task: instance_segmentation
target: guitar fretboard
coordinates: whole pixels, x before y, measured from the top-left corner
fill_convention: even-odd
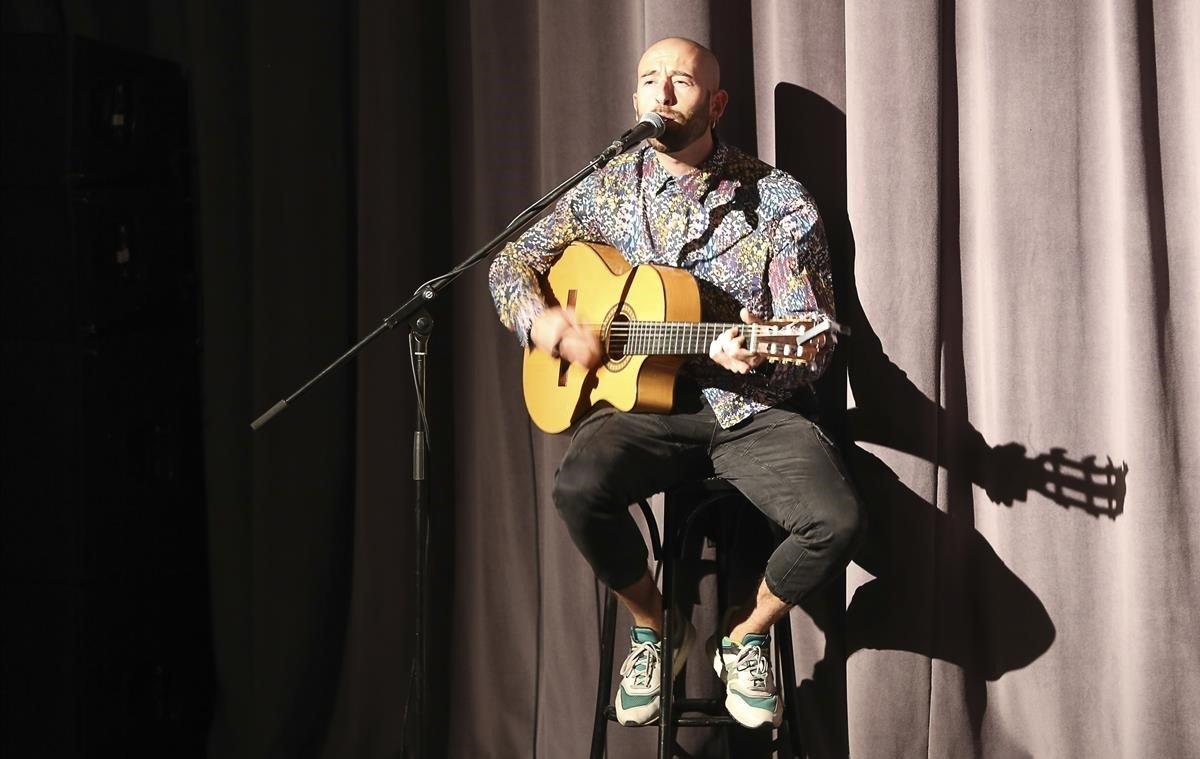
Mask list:
[[[623,355],[683,355],[708,354],[710,344],[721,334],[734,327],[739,327],[739,334],[746,336],[745,346],[751,349],[758,336],[758,325],[727,323],[665,322],[648,322],[631,321],[613,324],[609,331],[610,349],[618,348]]]

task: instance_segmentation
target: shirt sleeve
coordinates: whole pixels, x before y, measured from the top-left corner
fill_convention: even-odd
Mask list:
[[[784,217],[778,225],[772,258],[768,270],[768,283],[771,294],[773,318],[836,319],[830,257],[824,226],[813,203],[808,200],[802,208]],[[828,366],[834,343],[830,341],[813,362],[805,366],[777,364],[768,381],[771,389],[785,394],[803,384],[816,381]]]
[[[578,239],[595,239],[586,221],[587,215],[582,200],[591,197],[598,191],[597,174],[592,174],[556,203],[553,210],[521,235],[517,240],[506,245],[496,257],[489,268],[488,283],[500,320],[504,326],[515,333],[522,346],[528,345],[530,327],[546,306],[538,276],[544,276],[565,247]]]

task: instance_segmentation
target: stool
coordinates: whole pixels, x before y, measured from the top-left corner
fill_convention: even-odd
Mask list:
[[[668,675],[660,691],[661,707],[658,723],[658,758],[691,757],[675,740],[677,727],[740,726],[726,713],[723,698],[697,698],[675,697],[676,684],[671,679],[673,652],[671,635],[675,600],[675,560],[681,557],[688,533],[698,515],[717,504],[735,498],[743,508],[754,508],[736,488],[724,480],[710,478],[671,489],[665,493],[663,528],[661,539],[649,504],[645,501],[638,503],[648,527],[653,557],[661,563],[663,592],[663,634],[660,670]],[[772,636],[776,652],[775,681],[784,706],[784,719],[770,748],[785,757],[801,756],[799,711],[789,617],[785,615],[775,626]],[[590,758],[600,759],[605,753],[608,721],[616,721],[611,688],[617,601],[611,590],[606,586],[597,695]],[[685,675],[681,671],[677,686],[682,687]],[[718,551],[718,574],[724,562]]]

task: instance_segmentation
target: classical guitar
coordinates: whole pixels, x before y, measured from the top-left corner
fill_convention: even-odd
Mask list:
[[[545,432],[560,433],[601,402],[623,411],[670,412],[676,372],[690,356],[707,355],[712,341],[735,325],[746,338],[745,349],[764,355],[769,362],[808,364],[835,334],[846,331],[831,320],[780,320],[752,325],[699,322],[701,311],[699,288],[694,278],[683,269],[654,265],[631,266],[614,248],[594,243],[576,243],[569,246],[549,271],[543,286],[548,302],[573,307],[581,324],[598,332],[605,354],[604,364],[593,372],[527,347],[523,365],[524,398],[532,421]]]

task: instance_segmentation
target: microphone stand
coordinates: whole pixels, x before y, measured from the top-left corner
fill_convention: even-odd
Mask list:
[[[427,574],[429,533],[428,499],[430,490],[426,477],[426,458],[429,448],[429,432],[425,410],[425,367],[434,323],[426,309],[449,284],[498,248],[513,235],[527,226],[548,206],[592,173],[629,148],[634,129],[613,142],[579,171],[552,189],[519,214],[498,234],[453,269],[422,284],[407,301],[382,320],[381,324],[286,398],[279,401],[251,423],[252,430],[257,431],[333,370],[347,361],[382,334],[402,323],[408,323],[417,408],[416,428],[413,438],[413,472],[417,557],[414,578],[417,591],[417,619],[408,696],[405,705],[405,724],[403,729],[409,756],[421,759],[429,755],[426,731],[427,705],[428,578]],[[413,702],[414,730],[409,733],[407,721],[409,700]],[[662,133],[662,123],[659,119],[656,132],[648,136],[656,136]]]

